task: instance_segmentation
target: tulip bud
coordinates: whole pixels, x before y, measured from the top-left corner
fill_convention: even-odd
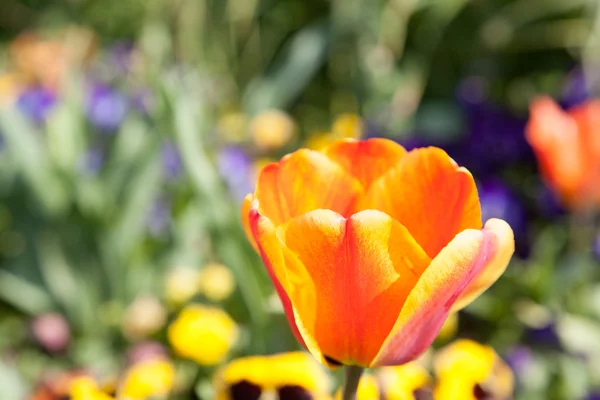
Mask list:
[[[154,296],[140,296],[127,308],[122,321],[122,328],[125,336],[132,340],[138,340],[148,336],[156,332],[163,327],[166,321],[166,312],[164,307]]]
[[[67,321],[61,314],[55,313],[48,313],[36,317],[31,323],[31,330],[38,343],[47,351],[53,353],[63,351],[68,345],[70,341],[71,335],[70,329]]]
[[[199,283],[200,291],[204,296],[213,301],[222,301],[228,298],[235,289],[235,277],[229,268],[221,264],[216,263],[212,263],[205,266],[200,272],[198,281]]]
[[[167,274],[165,282],[165,297],[170,304],[179,305],[188,301],[198,293],[199,289],[198,283],[200,276],[199,270],[188,267],[177,267],[171,269]]]

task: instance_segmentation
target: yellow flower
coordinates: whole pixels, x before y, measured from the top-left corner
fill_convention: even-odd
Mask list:
[[[289,115],[282,111],[278,110],[268,110],[257,115],[250,123],[250,133],[257,148],[264,151],[270,151],[279,149],[289,143],[295,134],[295,124]]]
[[[161,359],[154,359],[147,361],[143,361],[135,364],[128,370],[122,383],[119,398],[132,399],[146,399],[153,396],[166,396],[172,388],[175,375],[175,370],[171,362]]]
[[[221,301],[227,299],[235,289],[235,278],[230,269],[223,265],[218,263],[210,263],[201,270],[198,279],[200,292],[207,298],[214,301]]]
[[[199,289],[199,284],[200,272],[196,269],[188,267],[177,267],[172,269],[167,273],[165,283],[165,296],[169,304],[180,305],[188,301],[198,293]]]
[[[400,366],[388,367],[383,367],[377,371],[377,376],[381,385],[383,394],[386,400],[414,400],[414,392],[427,386],[430,382],[430,376],[426,369],[416,360]]]
[[[240,358],[233,361],[219,370],[215,375],[214,382],[217,400],[232,400],[234,396],[238,397],[252,393],[256,394],[276,392],[284,398],[286,392],[304,393],[312,398],[319,399],[326,398],[329,388],[329,377],[323,369],[309,354],[302,352],[290,352],[268,356],[255,356]]]
[[[115,400],[111,396],[101,391],[94,380],[87,376],[82,376],[74,379],[70,386],[70,400]]]
[[[448,317],[444,323],[437,337],[438,340],[445,341],[450,339],[455,336],[458,330],[459,318],[457,313],[451,313]]]
[[[193,304],[183,309],[168,330],[168,339],[175,351],[182,357],[190,359],[202,365],[214,365],[222,362],[238,338],[238,329],[235,323],[227,313],[219,308],[197,304]]]
[[[364,125],[362,120],[359,115],[354,114],[350,114],[348,113],[339,115],[334,122],[332,128],[332,135],[337,139],[347,138],[358,139],[362,137],[364,129]]]
[[[356,395],[356,400],[380,400],[380,395],[376,379],[371,375],[366,374],[361,377],[359,383]],[[342,389],[339,389],[335,397],[336,400],[342,400]]]
[[[514,380],[512,372],[509,368],[490,346],[483,345],[470,340],[463,339],[456,341],[439,351],[436,355],[434,362],[434,367],[438,380],[433,396],[437,400],[451,400],[456,399],[477,400],[476,393],[484,394],[500,399],[506,399],[511,397],[514,386]]]

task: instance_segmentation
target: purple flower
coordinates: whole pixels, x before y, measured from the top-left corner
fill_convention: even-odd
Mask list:
[[[168,199],[159,197],[153,202],[148,211],[147,222],[147,228],[150,235],[156,238],[163,237],[168,231],[171,221],[171,205]]]
[[[149,116],[152,112],[155,106],[156,100],[153,93],[147,88],[139,88],[134,91],[130,97],[130,101],[134,109],[135,109],[144,116]]]
[[[515,346],[508,350],[503,357],[509,366],[515,374],[517,378],[527,376],[527,371],[531,368],[533,360],[533,354],[530,348],[523,346]]]
[[[552,321],[544,326],[537,328],[529,328],[527,331],[527,337],[530,342],[538,346],[543,346],[556,349],[561,349],[562,347],[560,340],[557,333],[555,324]]]
[[[95,175],[99,173],[101,169],[104,164],[105,157],[105,153],[103,149],[99,147],[92,147],[85,152],[80,161],[80,167],[86,174],[91,175]]]
[[[441,147],[448,151],[457,162],[480,176],[485,175],[495,175],[498,170],[510,166],[524,162],[534,163],[534,157],[531,149],[525,138],[526,119],[515,115],[507,110],[493,104],[488,100],[487,89],[487,81],[480,77],[471,77],[465,79],[457,88],[457,101],[462,107],[467,119],[468,131],[459,141]]]
[[[584,102],[592,97],[593,97],[593,92],[589,81],[585,75],[583,70],[581,67],[577,67],[570,72],[566,77],[562,90],[560,98],[560,104],[565,108],[570,108]]]
[[[51,91],[43,87],[35,87],[24,90],[17,99],[17,108],[23,113],[32,121],[37,124],[41,124],[44,123],[49,114],[56,104],[57,100],[55,94]]]
[[[536,197],[535,200],[536,204],[536,208],[538,212],[543,218],[548,219],[553,219],[561,215],[565,214],[565,211],[561,204],[561,203],[556,194],[553,190],[544,184],[540,184],[540,186],[536,193]]]
[[[499,180],[489,179],[478,185],[478,191],[481,205],[482,219],[484,222],[491,218],[499,218],[505,220],[513,229],[518,250],[521,249],[527,253],[528,247],[526,238],[527,228],[526,214],[521,202],[514,192]]]
[[[118,73],[125,74],[129,72],[132,66],[132,57],[135,50],[135,47],[133,42],[126,40],[120,40],[115,43],[110,47],[108,51],[108,55],[109,61],[111,66],[115,67]]]
[[[115,131],[119,128],[125,117],[128,110],[126,98],[118,91],[106,85],[97,83],[92,85],[87,97],[87,117],[91,124],[101,132],[106,133],[111,133]]]
[[[600,261],[600,232],[598,232],[593,240],[592,246],[593,254],[595,258],[599,263]]]
[[[182,171],[182,162],[181,158],[180,153],[175,143],[171,141],[165,141],[162,146],[161,150],[163,169],[167,179],[171,180],[175,179],[179,177]]]
[[[253,184],[252,161],[246,152],[241,147],[229,146],[221,150],[217,158],[217,167],[220,174],[225,181],[237,202],[243,200],[246,194],[253,191]]]

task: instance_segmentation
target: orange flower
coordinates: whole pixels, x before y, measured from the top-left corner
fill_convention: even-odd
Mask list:
[[[332,367],[341,364],[369,367],[402,364],[419,356],[433,341],[449,313],[465,306],[491,285],[503,272],[514,250],[513,230],[503,221],[492,218],[481,230],[481,212],[475,184],[470,173],[457,165],[443,150],[431,147],[406,152],[399,144],[383,139],[360,141],[346,139],[334,143],[320,151],[302,149],[266,166],[259,175],[255,193],[247,196],[242,209],[246,232],[261,255],[283,305],[290,324],[298,340],[321,362]]]
[[[527,139],[533,148],[537,156],[541,171],[545,179],[559,195],[566,206],[572,209],[581,209],[600,204],[600,100],[591,101],[565,112],[551,99],[543,96],[532,103],[530,111],[530,118],[526,131]]]

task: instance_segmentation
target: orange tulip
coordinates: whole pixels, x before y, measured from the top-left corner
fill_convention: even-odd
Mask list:
[[[367,367],[403,364],[418,357],[433,341],[449,313],[464,307],[490,286],[503,272],[514,250],[513,232],[503,220],[491,219],[481,228],[481,212],[475,184],[470,173],[457,165],[443,150],[431,147],[408,152],[398,144],[384,139],[361,141],[345,139],[333,143],[320,151],[302,149],[266,166],[259,175],[255,193],[247,196],[242,209],[245,228],[250,239],[261,255],[283,305],[290,324],[297,338],[318,360],[329,366],[352,365]]]
[[[543,96],[532,103],[530,111],[530,118],[526,131],[527,139],[535,151],[544,178],[558,194],[565,205],[571,209],[582,209],[600,205],[600,100],[591,101],[565,112],[551,99]]]

